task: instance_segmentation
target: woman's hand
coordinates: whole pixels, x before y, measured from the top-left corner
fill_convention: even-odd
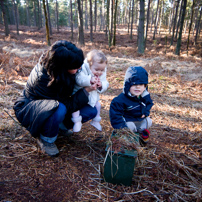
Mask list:
[[[85,86],[85,90],[88,92],[90,92],[97,89],[97,84],[96,83],[90,86],[86,87]]]

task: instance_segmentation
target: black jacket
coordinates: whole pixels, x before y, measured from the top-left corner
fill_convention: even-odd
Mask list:
[[[73,114],[71,113],[80,109],[85,106],[88,102],[88,96],[84,89],[80,90],[72,96],[73,89],[75,82],[75,75],[66,74],[67,79],[66,82],[61,82],[48,88],[48,84],[50,80],[50,76],[48,75],[46,70],[38,63],[31,72],[24,90],[22,96],[18,98],[13,107],[17,118],[20,123],[35,137],[39,136],[42,127],[47,119],[55,112],[59,105],[59,101],[60,102],[66,105],[67,111],[67,116]]]

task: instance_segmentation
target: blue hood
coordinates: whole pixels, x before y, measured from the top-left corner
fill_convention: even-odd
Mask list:
[[[148,84],[148,75],[147,71],[142,67],[140,66],[138,67],[129,67],[126,72],[125,76],[124,83],[123,93],[127,95],[128,95],[129,90],[132,85],[144,84]]]

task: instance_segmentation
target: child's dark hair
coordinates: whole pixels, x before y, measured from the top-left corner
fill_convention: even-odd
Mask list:
[[[76,69],[80,68],[83,63],[84,58],[83,51],[75,46],[73,43],[63,40],[59,41],[56,41],[50,48],[43,56],[41,61],[41,65],[43,65],[46,70],[51,77],[51,80],[48,85],[52,85],[57,79],[62,78],[64,73],[68,71],[66,70]]]

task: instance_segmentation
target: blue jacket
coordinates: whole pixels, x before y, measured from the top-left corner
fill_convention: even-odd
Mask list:
[[[153,106],[153,102],[148,91],[146,90],[141,94],[139,98],[136,96],[132,96],[129,92],[131,86],[136,84],[148,84],[148,75],[145,69],[141,67],[129,67],[127,71],[125,76],[123,93],[122,93],[113,99],[110,106],[110,112],[109,110],[111,124],[113,128],[118,129],[120,129],[126,127],[126,122],[130,122],[141,121],[145,118],[141,118],[142,115],[145,115],[145,117],[149,116],[150,112],[150,110]]]

